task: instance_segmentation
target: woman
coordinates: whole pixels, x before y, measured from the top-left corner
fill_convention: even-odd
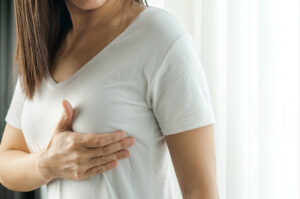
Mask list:
[[[0,162],[0,179],[2,184],[11,190],[22,191],[30,191],[47,183],[48,199],[80,199],[84,198],[103,199],[167,199],[180,197],[173,194],[169,174],[170,162],[167,155],[169,149],[183,198],[188,199],[196,198],[214,199],[218,198],[216,182],[213,131],[214,116],[203,70],[192,39],[179,22],[167,11],[156,7],[148,6],[137,0],[109,0],[21,1],[15,0],[17,32],[17,44],[16,59],[19,74],[13,98],[5,119],[7,123],[1,145]]]

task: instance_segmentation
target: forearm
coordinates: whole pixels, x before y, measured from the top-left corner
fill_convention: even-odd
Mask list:
[[[27,153],[23,151],[17,150],[10,150],[6,151],[0,151],[0,183],[7,188],[14,191],[19,191],[24,192],[31,191],[39,187],[44,184],[48,181],[42,174],[38,168],[38,163],[39,153]]]

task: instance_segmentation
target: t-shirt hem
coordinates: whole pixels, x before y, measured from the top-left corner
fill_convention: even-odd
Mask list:
[[[160,126],[160,127],[162,131],[163,135],[168,135],[175,134],[190,130],[192,129],[206,126],[210,124],[214,124],[215,123],[215,119],[213,116],[206,118],[204,118],[199,116],[195,116],[190,118],[174,122],[163,125]]]
[[[20,129],[18,130],[22,130],[21,126],[18,124],[16,123],[18,122],[16,122],[9,117],[8,118],[8,114],[5,118],[6,123],[7,123],[15,128]]]

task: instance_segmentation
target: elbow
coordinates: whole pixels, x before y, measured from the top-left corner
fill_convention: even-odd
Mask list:
[[[35,189],[31,189],[25,186],[20,187],[12,184],[7,180],[5,178],[2,174],[2,172],[0,172],[0,184],[7,189],[11,191],[23,192],[27,192],[32,191]]]
[[[27,192],[35,190],[33,189],[28,189],[25,187],[17,187],[12,185],[6,181],[1,177],[1,174],[0,177],[0,184],[7,189],[11,191],[23,192]]]
[[[20,191],[14,188],[14,187],[7,183],[5,183],[1,178],[0,180],[0,184],[5,188],[11,191]]]
[[[5,180],[4,179],[1,175],[0,173],[0,184],[7,189],[11,191],[20,191],[18,190],[17,190],[12,186]]]
[[[217,185],[214,183],[210,183],[212,184],[207,185],[209,184],[202,185],[204,184],[193,186],[187,186],[184,192],[182,192],[183,199],[219,199],[219,195]]]

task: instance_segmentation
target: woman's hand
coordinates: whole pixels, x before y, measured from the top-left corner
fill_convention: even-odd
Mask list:
[[[112,133],[99,134],[95,133],[83,133],[73,132],[71,126],[73,118],[73,110],[70,103],[64,99],[62,102],[64,110],[61,118],[58,123],[56,128],[48,145],[40,151],[38,166],[40,171],[45,178],[47,182],[55,178],[60,178],[78,180],[85,179],[89,177],[109,170],[117,166],[117,160],[124,158],[129,156],[129,150],[124,149],[134,144],[134,139],[131,137],[125,138],[126,136],[123,131],[116,131]]]

